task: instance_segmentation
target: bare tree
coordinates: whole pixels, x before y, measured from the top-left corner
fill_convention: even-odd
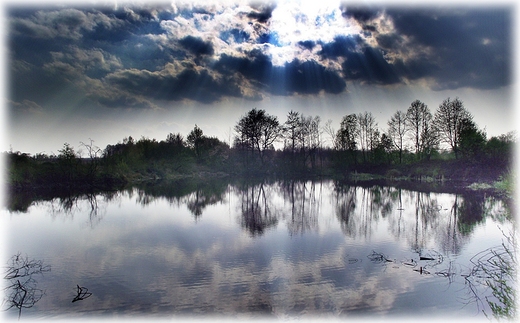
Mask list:
[[[409,129],[411,136],[411,138],[414,143],[415,151],[417,158],[421,158],[421,153],[424,149],[423,145],[424,139],[431,137],[430,136],[429,131],[433,131],[433,128],[428,126],[431,122],[432,117],[428,107],[424,103],[419,100],[414,100],[411,104],[407,111],[406,116],[406,125]]]
[[[375,141],[378,135],[376,135],[377,127],[377,123],[374,117],[371,112],[366,112],[357,114],[358,128],[358,134],[359,144],[361,149],[363,153],[363,158],[366,162],[367,151],[373,149],[377,144]]]
[[[87,151],[87,157],[89,158],[87,170],[87,174],[86,175],[89,180],[93,181],[99,169],[99,160],[102,155],[103,151],[97,146],[94,145],[94,141],[90,138],[89,137],[89,143],[87,144],[83,143],[85,142],[80,142],[80,146],[84,147]]]
[[[434,121],[433,120],[434,126],[439,130],[439,140],[447,144],[452,149],[455,154],[455,157],[458,158],[458,154],[460,143],[460,138],[461,128],[464,124],[464,120],[472,121],[473,117],[464,107],[463,103],[458,97],[453,101],[449,98],[445,99],[439,106],[438,110],[436,111]]]
[[[404,149],[404,141],[406,134],[408,130],[407,126],[406,115],[403,111],[399,110],[393,114],[391,118],[388,122],[388,136],[391,142],[393,147],[399,151],[399,163],[402,163],[402,153]]]
[[[331,145],[333,149],[337,149],[336,136],[336,132],[332,124],[333,121],[330,119],[328,119],[326,123],[325,123],[323,127],[323,131],[330,137]]]

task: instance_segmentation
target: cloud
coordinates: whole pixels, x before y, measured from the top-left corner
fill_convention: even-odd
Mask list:
[[[223,55],[218,62],[215,63],[215,69],[224,74],[231,75],[235,73],[239,73],[252,82],[249,85],[272,94],[280,95],[307,94],[317,94],[323,91],[327,93],[340,93],[346,89],[346,83],[337,72],[326,68],[322,65],[315,61],[304,61],[294,60],[281,66],[275,66],[267,56],[259,51],[253,51],[246,57],[235,57],[227,55]]]
[[[253,10],[247,14],[247,18],[253,19],[259,22],[260,23],[265,23],[272,17],[272,13],[273,11],[276,7],[276,3],[257,3],[252,5],[252,6],[254,10]]]
[[[211,43],[209,42],[205,42],[200,38],[189,35],[179,40],[179,43],[190,52],[196,55],[196,56],[207,55],[213,55],[214,53],[213,47]]]
[[[11,106],[13,110],[16,114],[20,113],[25,114],[40,114],[44,111],[42,107],[35,102],[28,100],[24,100],[20,102],[9,101],[9,105]]]
[[[226,96],[232,96],[236,97],[241,96],[241,90],[233,80],[229,77],[221,77],[211,74],[207,69],[197,69],[192,66],[187,66],[168,64],[163,70],[155,72],[133,69],[120,70],[114,73],[107,75],[104,79],[107,85],[116,87],[121,91],[130,93],[134,95],[152,100],[168,100],[166,101],[189,99],[204,103],[211,103],[219,100]]]
[[[84,12],[80,10],[71,8],[69,9],[53,10],[49,11],[41,10],[37,11],[31,16],[23,18],[15,18],[10,21],[11,34],[16,35],[23,35],[34,38],[55,38],[78,39],[82,37],[82,32],[86,30],[92,30],[96,23]]]
[[[365,41],[372,46],[383,49],[387,60],[402,77],[412,80],[424,77],[429,79],[431,88],[435,90],[454,89],[465,87],[484,89],[492,89],[510,84],[512,76],[511,71],[512,58],[511,54],[512,10],[505,5],[491,8],[448,7],[444,9],[435,8],[389,7],[383,11],[377,8],[347,8],[343,15],[359,23],[370,34],[365,34]]]
[[[401,82],[401,77],[392,64],[388,63],[384,56],[383,52],[379,49],[368,46],[360,36],[339,36],[335,38],[333,42],[322,44],[322,49],[317,53],[324,58],[334,59],[343,58],[342,68],[345,79],[359,81],[370,84],[379,84],[384,85],[393,84]]]
[[[377,8],[366,6],[352,5],[342,4],[340,7],[342,11],[342,15],[348,18],[352,18],[360,22],[368,22],[376,17],[380,14],[381,8]]]
[[[318,4],[297,5],[293,3],[221,4],[179,4],[172,5],[122,5],[117,8],[102,6],[92,8],[30,7],[9,7],[9,32],[10,99],[15,102],[29,100],[41,106],[67,91],[102,106],[156,107],[155,101],[176,101],[189,100],[210,103],[230,97],[241,97],[255,101],[266,95],[314,95],[320,93],[338,93],[345,91],[349,82],[379,85],[407,84],[419,81],[435,90],[463,88],[494,89],[511,83],[512,10],[506,6],[483,9],[455,8],[448,10],[435,8],[322,6]]]
[[[297,44],[303,48],[307,49],[308,50],[312,51],[316,45],[316,42],[311,40],[308,40],[304,41],[299,41]]]
[[[324,58],[333,58],[344,57],[348,56],[352,52],[356,51],[359,46],[366,46],[364,40],[358,35],[351,35],[347,36],[339,36],[335,37],[333,42],[321,44],[322,49],[317,53]]]

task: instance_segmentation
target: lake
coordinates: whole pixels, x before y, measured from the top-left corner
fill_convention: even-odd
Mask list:
[[[4,262],[7,266],[11,256],[45,265],[46,270],[32,275],[25,290],[32,289],[32,304],[29,298],[3,313],[9,318],[31,319],[82,318],[184,318],[188,317],[249,318],[295,318],[394,317],[487,319],[483,313],[492,314],[484,297],[491,297],[491,292],[473,270],[475,257],[491,247],[499,247],[513,227],[510,207],[500,199],[482,192],[462,191],[455,193],[419,191],[372,184],[354,185],[331,180],[313,181],[239,181],[213,180],[193,182],[186,180],[172,183],[165,182],[145,183],[119,191],[74,195],[60,194],[41,197],[11,196],[1,212],[4,235]],[[11,290],[3,294],[8,306]]]

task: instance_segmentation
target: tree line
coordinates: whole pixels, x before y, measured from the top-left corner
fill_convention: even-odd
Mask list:
[[[466,169],[470,165],[476,169],[493,168],[491,178],[511,167],[516,134],[512,132],[488,139],[484,130],[480,129],[460,99],[446,98],[434,113],[420,100],[413,101],[406,111],[397,110],[387,122],[386,130],[381,129],[372,112],[351,113],[342,118],[337,131],[332,125],[332,119],[322,124],[320,116],[308,116],[292,110],[283,121],[261,109],[252,108],[235,123],[233,142],[228,144],[215,137],[206,136],[201,128],[196,125],[186,137],[179,133],[169,133],[165,139],[160,141],[143,137],[137,140],[130,136],[115,144],[109,144],[103,149],[96,146],[92,140],[86,143],[81,142],[77,151],[66,142],[58,155],[38,154],[34,156],[18,152],[7,152],[9,166],[8,181],[15,185],[47,185],[52,182],[70,185],[106,185],[117,182],[127,182],[139,179],[173,178],[206,174],[259,175],[305,174],[324,175],[336,175],[354,171],[382,172],[399,174],[410,173],[410,166],[415,165],[415,170],[434,161],[440,161]],[[429,173],[439,173],[438,167]]]

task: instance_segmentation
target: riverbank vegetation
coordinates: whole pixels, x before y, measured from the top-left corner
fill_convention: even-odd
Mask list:
[[[415,100],[406,111],[396,111],[382,129],[371,112],[345,115],[339,123],[339,129],[334,129],[332,120],[322,123],[320,116],[307,116],[291,110],[283,121],[263,110],[253,108],[235,123],[233,143],[226,143],[215,137],[206,136],[203,130],[196,125],[186,137],[179,133],[169,133],[163,141],[142,137],[137,140],[130,136],[115,144],[109,144],[103,149],[95,145],[95,141],[81,142],[77,148],[66,142],[56,155],[20,153],[12,151],[4,153],[8,166],[6,179],[10,189],[19,190],[55,187],[80,189],[91,188],[107,188],[132,182],[153,179],[176,179],[189,177],[227,176],[330,177],[360,181],[375,178],[396,181],[408,180],[441,182],[454,181],[477,185],[487,185],[511,195],[514,181],[513,158],[516,134],[512,132],[488,139],[484,130],[480,129],[460,99],[446,98],[434,113],[421,101]]]

